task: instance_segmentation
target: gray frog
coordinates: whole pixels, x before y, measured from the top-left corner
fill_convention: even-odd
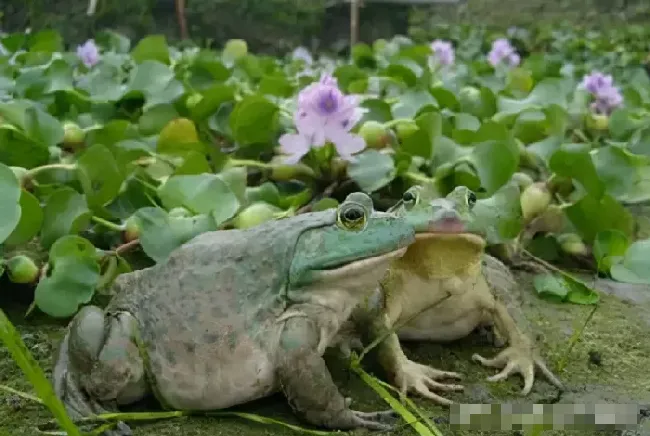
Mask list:
[[[85,306],[71,322],[57,353],[53,376],[56,393],[74,418],[116,409],[153,393],[163,407],[179,410],[208,411],[226,408],[260,398],[281,390],[296,413],[310,424],[333,429],[367,428],[373,430],[391,430],[396,415],[391,411],[363,412],[352,410],[333,382],[322,355],[354,308],[369,295],[392,260],[400,257],[415,239],[413,226],[394,215],[373,211],[371,198],[361,193],[353,193],[337,208],[269,222],[250,229],[217,231],[202,234],[175,250],[165,261],[149,268],[122,275],[115,282],[115,295],[105,310],[92,306]],[[129,435],[130,428],[121,422],[111,435]]]

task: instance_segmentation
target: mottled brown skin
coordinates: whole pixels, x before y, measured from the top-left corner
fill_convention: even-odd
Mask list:
[[[380,296],[375,298],[374,303],[361,308],[353,319],[373,319],[376,331],[384,330],[388,336],[377,348],[379,357],[392,382],[404,392],[413,391],[440,404],[452,404],[450,400],[434,393],[434,389],[448,391],[464,389],[461,385],[439,383],[436,378],[461,378],[461,374],[443,371],[408,360],[400,345],[400,341],[427,341],[446,342],[459,339],[482,327],[493,327],[499,337],[494,342],[499,347],[505,342],[508,346],[494,358],[488,359],[476,354],[472,358],[485,366],[503,369],[487,380],[500,381],[514,373],[521,373],[525,382],[522,394],[527,395],[533,387],[535,368],[539,369],[555,387],[562,388],[562,384],[545,365],[528,334],[521,329],[528,323],[511,302],[512,286],[516,286],[507,268],[497,260],[484,253],[485,241],[479,232],[471,231],[473,218],[471,211],[475,198],[467,188],[459,187],[445,199],[437,198],[432,194],[417,187],[404,196],[413,200],[410,208],[405,200],[392,211],[402,216],[413,216],[416,221],[423,223],[422,213],[431,217],[427,225],[416,228],[416,242],[409,246],[406,254],[392,263],[377,292]],[[336,341],[344,352],[359,346],[358,335],[348,325]]]
[[[114,296],[105,311],[93,306],[84,307],[73,320],[58,352],[53,375],[56,392],[74,418],[115,409],[153,393],[164,407],[179,410],[205,411],[222,409],[256,399],[281,390],[296,413],[311,424],[336,429],[368,428],[374,430],[388,430],[393,427],[385,421],[395,418],[392,411],[368,413],[352,410],[333,382],[321,355],[353,309],[377,284],[377,271],[385,270],[390,262],[404,253],[406,246],[414,240],[413,228],[402,220],[369,209],[363,195],[352,195],[338,209],[307,214],[268,223],[250,229],[211,232],[200,235],[177,249],[164,261],[150,268],[119,276]],[[130,435],[128,426],[121,424],[111,435]]]

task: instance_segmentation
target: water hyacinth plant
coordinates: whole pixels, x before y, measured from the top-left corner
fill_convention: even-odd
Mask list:
[[[598,71],[593,71],[589,74],[584,76],[583,80],[580,84],[579,87],[588,91],[593,96],[594,100],[590,106],[593,112],[604,115],[610,115],[614,109],[620,107],[623,103],[623,97],[618,88],[614,86],[613,77],[602,73]]]
[[[455,55],[453,46],[451,42],[437,39],[431,43],[431,49],[433,53],[433,60],[440,65],[445,66],[449,66],[454,64],[455,59]]]
[[[281,152],[286,155],[284,159],[286,163],[296,163],[313,148],[321,148],[329,142],[333,144],[341,158],[348,161],[353,159],[352,155],[363,150],[366,145],[363,138],[349,132],[361,118],[364,112],[359,106],[358,97],[351,95],[344,95],[339,88],[337,80],[328,74],[323,74],[320,80],[305,87],[298,95],[298,104],[294,116],[294,120],[297,132],[284,134],[279,140]]]
[[[89,39],[91,40],[86,41],[83,45],[77,46],[77,55],[85,66],[88,68],[92,68],[94,66],[98,63],[100,59],[100,55],[99,50],[93,39]]]
[[[501,64],[506,64],[512,67],[518,66],[521,60],[519,55],[508,39],[502,38],[494,40],[490,51],[487,56],[488,62],[494,67]]]

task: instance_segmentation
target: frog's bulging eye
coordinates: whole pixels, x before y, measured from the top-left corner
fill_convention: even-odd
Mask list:
[[[477,198],[475,194],[473,192],[469,191],[467,195],[467,202],[470,207],[470,208],[474,206],[477,200]]]
[[[410,208],[418,203],[419,197],[418,192],[412,189],[409,189],[404,193],[402,197],[402,201],[407,208]]]
[[[338,215],[337,223],[345,229],[359,231],[364,229],[367,223],[367,218],[365,209],[361,205],[353,204],[346,207],[342,207],[339,212]]]

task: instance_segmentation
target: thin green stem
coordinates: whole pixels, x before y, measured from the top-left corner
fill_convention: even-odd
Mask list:
[[[31,169],[26,172],[23,176],[23,180],[28,180],[34,177],[38,174],[44,171],[57,169],[70,170],[75,170],[78,166],[75,164],[69,164],[57,163],[55,164],[50,164],[37,167]]]
[[[261,168],[266,169],[272,169],[274,165],[254,160],[246,159],[231,159],[227,162],[234,166],[245,166]]]
[[[557,363],[557,367],[559,372],[563,371],[564,368],[569,355],[580,337],[591,320],[599,306],[597,303],[592,310],[591,310],[581,328],[574,333],[569,340],[569,344],[566,351],[561,356]]]
[[[95,216],[91,216],[91,220],[98,224],[99,224],[111,230],[117,231],[120,232],[124,230],[124,226],[122,225],[113,223],[102,218]]]
[[[436,179],[432,178],[413,172],[405,172],[404,176],[416,182],[420,183],[431,184],[435,183]]]

